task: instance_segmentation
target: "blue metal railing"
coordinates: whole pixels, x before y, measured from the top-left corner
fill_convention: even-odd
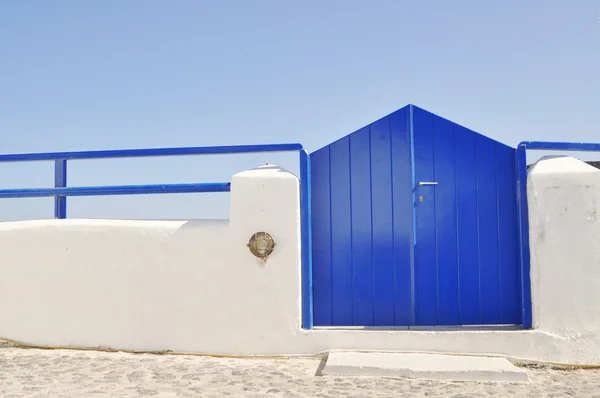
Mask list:
[[[230,190],[230,183],[224,182],[216,183],[167,184],[111,186],[68,187],[44,188],[22,189],[10,189],[0,190],[0,198],[23,198],[46,197],[55,197],[55,200],[69,196],[97,196],[120,195],[151,194],[184,193],[211,192],[226,192]],[[62,214],[55,214],[56,218],[66,218],[64,211]]]
[[[180,184],[142,185],[108,186],[67,187],[67,160],[158,157],[221,154],[231,154],[294,151],[303,151],[302,144],[275,144],[273,145],[255,145],[231,146],[164,148],[90,151],[23,154],[10,154],[0,155],[0,163],[17,162],[55,161],[55,188],[13,189],[0,190],[0,198],[51,197],[55,197],[55,218],[66,219],[66,196],[75,196],[124,195],[214,192],[228,192],[230,188],[229,182]]]
[[[526,150],[576,151],[600,151],[600,144],[594,143],[545,142],[541,141],[524,141],[517,146],[516,155],[517,181],[518,211],[520,222],[519,232],[521,244],[521,261],[522,277],[523,307],[524,311],[523,318],[523,327],[527,329],[532,328],[532,308],[531,295],[530,262],[529,225],[528,212],[527,189],[527,169]]]
[[[67,215],[67,206],[66,197],[71,196],[132,195],[143,194],[163,194],[213,192],[230,192],[230,182],[178,184],[103,186],[67,187],[67,161],[72,160],[130,158],[182,156],[199,155],[232,154],[299,151],[300,161],[302,247],[302,303],[303,325],[304,329],[311,329],[313,324],[312,309],[312,257],[311,253],[310,176],[310,157],[299,143],[285,144],[251,145],[141,149],[64,152],[26,154],[10,154],[0,155],[0,163],[21,162],[55,161],[55,188],[0,189],[0,198],[20,198],[55,197],[55,218],[65,219]]]

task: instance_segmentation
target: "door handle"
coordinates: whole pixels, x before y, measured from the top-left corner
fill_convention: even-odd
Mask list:
[[[438,185],[438,182],[418,182],[418,185],[419,187],[424,186],[433,186]]]

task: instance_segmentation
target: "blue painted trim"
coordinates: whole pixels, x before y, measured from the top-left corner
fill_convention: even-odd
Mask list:
[[[600,151],[600,144],[596,143],[581,143],[559,142],[530,141],[529,141],[522,141],[519,145],[531,150],[557,150],[580,151]]]
[[[117,195],[159,194],[189,193],[210,192],[230,192],[230,182],[219,182],[217,183],[172,184],[144,185],[108,186],[74,187],[48,188],[20,189],[8,189],[0,190],[0,198],[21,198],[50,197],[57,196],[61,197],[74,196],[94,196]]]
[[[526,145],[520,144],[516,150],[517,191],[519,226],[519,235],[521,248],[520,253],[521,279],[522,295],[522,307],[523,311],[522,318],[522,325],[523,329],[532,329],[532,312],[531,289],[530,264],[529,224],[528,215],[527,184],[527,176]]]
[[[8,154],[0,155],[0,162],[20,162],[39,161],[85,159],[128,158],[151,157],[176,156],[195,155],[224,154],[258,153],[263,152],[274,152],[299,151],[303,149],[302,145],[297,143],[290,144],[275,144],[253,145],[225,146],[201,147],[162,148],[140,149],[112,150],[69,152],[37,153],[27,154]]]
[[[194,147],[139,149],[66,152],[22,154],[10,154],[0,155],[0,163],[7,162],[55,161],[55,189],[18,189],[0,190],[0,198],[37,197],[55,196],[55,207],[54,212],[55,218],[66,219],[66,196],[126,195],[139,194],[210,192],[224,192],[229,191],[229,183],[203,184],[140,185],[128,186],[88,187],[67,188],[67,160],[153,157],[221,154],[231,154],[292,151],[303,151],[302,145],[297,143],[285,144],[246,145],[230,146]]]
[[[55,160],[55,188],[65,188],[67,185],[67,160],[61,159],[59,160]],[[54,217],[58,219],[66,219],[66,202],[67,198],[63,196],[55,196],[55,204]]]
[[[301,209],[301,263],[302,307],[302,328],[309,330],[313,328],[313,314],[312,261],[312,224],[311,205],[310,156],[304,150],[300,150],[300,171]]]

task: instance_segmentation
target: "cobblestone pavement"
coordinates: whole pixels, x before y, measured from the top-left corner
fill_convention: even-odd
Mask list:
[[[322,360],[315,358],[269,359],[239,359],[190,356],[113,353],[85,351],[0,348],[0,397],[15,397],[128,397],[162,396],[169,397],[349,397],[487,397],[491,396],[504,397],[600,397],[600,370],[581,370],[565,371],[540,368],[528,370],[533,383],[523,384],[466,383],[383,378],[348,378],[315,376]]]

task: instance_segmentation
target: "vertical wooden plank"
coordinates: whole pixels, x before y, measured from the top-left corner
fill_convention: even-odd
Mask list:
[[[371,153],[371,174],[372,184],[371,189],[372,205],[373,263],[374,277],[373,281],[374,291],[374,322],[376,326],[394,326],[394,282],[395,278],[394,271],[393,209],[392,204],[392,176],[390,124],[391,118],[388,116],[370,125]]]
[[[331,285],[332,281],[331,258],[331,221],[330,208],[331,204],[330,191],[330,167],[329,146],[310,154],[312,176],[311,177],[311,190],[313,238],[313,312],[315,326],[332,326],[332,298]]]
[[[395,316],[394,320],[395,326],[408,326],[412,324],[412,268],[411,264],[412,258],[412,222],[413,212],[410,146],[409,108],[404,108],[391,115],[391,150],[392,172],[393,222],[394,260],[395,279],[394,283],[395,299]]]
[[[476,133],[475,138],[476,161],[478,194],[477,199],[478,233],[479,239],[479,265],[481,294],[481,324],[500,324],[500,309],[498,251],[498,223],[497,204],[495,146],[494,141]]]
[[[350,164],[349,137],[347,136],[329,145],[330,149],[331,219],[331,235],[332,321],[334,326],[346,326],[353,325],[353,308],[352,304],[353,292],[352,280],[353,278],[351,266],[352,262],[352,233],[350,201],[351,190],[350,185]]]
[[[438,184],[435,188],[435,228],[437,248],[438,286],[438,324],[443,325],[459,325],[458,259],[457,244],[456,190],[455,175],[455,147],[453,123],[445,119],[435,116],[433,120],[434,132],[434,168],[435,180]]]
[[[351,211],[353,290],[354,316],[354,324],[361,326],[374,326],[374,320],[372,243],[371,192],[371,177],[370,140],[369,127],[366,127],[350,135],[351,177]]]
[[[418,182],[435,182],[433,143],[433,115],[414,106],[413,111],[413,134],[414,162],[416,182],[416,201],[415,206],[416,226],[415,249],[415,324],[425,326],[438,324],[437,251],[435,229],[435,185],[418,186]]]
[[[459,318],[461,325],[476,325],[481,323],[480,308],[479,262],[477,211],[477,174],[475,158],[474,132],[458,125],[454,125],[455,151],[455,173],[457,217],[458,262],[459,284]]]
[[[519,234],[516,185],[516,168],[515,149],[511,148],[500,143],[496,143],[497,194],[498,234],[499,272],[501,295],[501,310],[500,319],[502,324],[522,324],[520,263],[519,252]]]

